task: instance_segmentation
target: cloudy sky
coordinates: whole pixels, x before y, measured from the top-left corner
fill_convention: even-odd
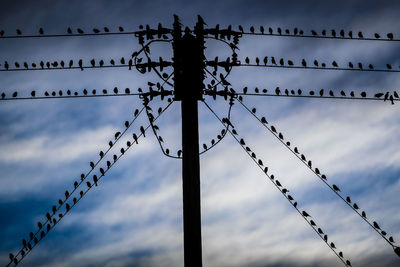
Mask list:
[[[183,266],[181,161],[163,156],[154,136],[149,132],[117,162],[106,175],[39,244],[23,261],[23,266]],[[64,195],[65,190],[72,191],[74,181],[90,170],[89,162],[98,160],[99,150],[106,150],[116,131],[124,131],[124,122],[132,120],[134,110],[143,106],[136,96],[120,97],[0,101],[0,265],[6,265],[10,251],[15,254],[20,249],[22,238],[29,239],[29,232],[37,230],[37,222],[46,220],[45,215]],[[328,178],[329,183],[339,185],[344,196],[349,196],[365,211],[371,222],[375,221],[400,243],[400,213],[398,208],[400,199],[400,105],[381,101],[279,98],[245,96],[244,103],[275,126],[293,146],[297,146]],[[384,36],[390,32],[400,39],[398,12],[400,5],[398,1],[216,1],[104,1],[1,0],[0,29],[13,36],[18,28],[25,34],[36,34],[41,27],[48,34],[66,33],[68,27],[89,31],[106,26],[115,31],[122,25],[127,32],[137,30],[140,25],[172,27],[173,14],[179,15],[183,24],[192,27],[199,13],[209,25],[255,27],[291,29],[299,28],[308,34],[312,30],[361,31],[370,38],[377,32]],[[201,156],[203,266],[342,266],[341,262],[245,153],[232,137],[228,135],[216,147]],[[232,120],[237,130],[264,163],[298,202],[299,210],[306,210],[354,266],[394,266],[400,263],[391,246],[326,186],[237,102],[232,109]],[[400,66],[400,42],[390,42],[246,36],[240,39],[239,59],[269,56],[301,61],[337,62],[344,65],[349,61],[370,64],[383,69],[387,63]],[[227,79],[238,92],[246,85],[251,92],[256,87],[272,90],[277,87],[293,89],[347,91],[374,93],[400,90],[400,74],[317,70],[299,70],[238,67]],[[89,62],[92,58],[105,60],[126,58],[140,48],[136,38],[130,35],[26,39],[0,39],[0,68],[4,68],[4,62],[31,62],[69,60]],[[143,75],[132,69],[112,69],[0,72],[0,93],[5,92],[9,96],[16,90],[20,96],[29,96],[33,89],[41,96],[46,91],[97,89],[130,88],[134,91],[139,87],[145,89],[148,81],[159,82],[153,73]],[[181,146],[180,103],[173,103],[157,123],[166,146],[175,153]],[[222,126],[203,104],[199,102],[200,144],[208,143],[220,133]],[[147,120],[143,113],[98,167],[103,167],[142,125],[147,126]],[[230,52],[224,44],[209,39],[206,53],[209,58],[226,57]],[[221,118],[225,116],[229,106],[223,99],[205,99]],[[154,44],[154,57],[172,58],[171,45]],[[151,104],[154,109],[166,106],[167,102],[156,99]]]

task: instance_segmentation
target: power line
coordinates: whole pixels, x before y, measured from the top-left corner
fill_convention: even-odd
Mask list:
[[[240,99],[244,96],[253,96],[276,97],[303,98],[331,99],[348,100],[371,100],[387,102],[394,104],[395,101],[400,101],[400,98],[396,90],[392,93],[388,91],[386,93],[380,92],[373,94],[373,97],[368,97],[366,92],[364,91],[360,93],[360,96],[356,96],[356,94],[353,90],[349,93],[342,90],[341,89],[340,96],[335,96],[335,92],[332,90],[326,90],[322,89],[318,90],[309,90],[308,93],[301,89],[293,90],[295,89],[281,89],[277,86],[275,90],[271,89],[261,89],[255,88],[253,93],[248,93],[248,87],[244,87],[241,93],[236,91],[231,88],[230,92],[223,90],[217,91],[216,89],[212,90],[205,90],[205,94],[215,96],[220,95],[218,96],[232,95],[239,96]],[[273,91],[276,93],[268,93],[268,91]]]
[[[305,156],[299,152],[298,148],[296,147],[292,150],[290,142],[284,142],[284,138],[282,133],[278,132],[274,125],[268,126],[268,122],[264,117],[261,119],[255,115],[256,111],[255,109],[251,110],[240,100],[237,101],[251,114],[275,137],[287,148],[309,169],[326,185],[339,197],[370,226],[394,249],[398,247],[393,244],[394,242],[393,237],[388,238],[386,237],[387,233],[386,231],[380,229],[379,225],[375,221],[372,223],[368,220],[365,211],[360,212],[359,210],[360,208],[357,203],[351,201],[351,199],[349,196],[345,198],[340,194],[340,190],[338,186],[333,184],[332,187],[327,181],[327,177],[317,168],[313,169],[311,160],[307,160]]]
[[[325,70],[346,71],[350,71],[371,72],[386,72],[391,73],[389,72],[395,73],[400,72],[400,68],[399,70],[395,69],[375,69],[359,68],[331,67],[313,66],[309,66],[279,65],[272,65],[268,64],[266,65],[248,64],[237,63],[237,64],[232,66],[250,67],[269,68],[274,68],[293,69],[297,69],[318,70]]]
[[[329,245],[328,241],[328,237],[321,228],[318,228],[314,220],[308,220],[307,217],[312,217],[305,211],[300,211],[298,207],[298,203],[292,196],[287,194],[290,191],[282,185],[275,177],[273,174],[268,174],[268,167],[264,167],[264,164],[261,159],[258,159],[252,149],[249,148],[243,138],[239,140],[237,131],[234,127],[231,121],[225,119],[225,122],[218,117],[218,116],[204,100],[203,102],[206,106],[223,125],[227,124],[232,126],[232,130],[228,130],[237,143],[239,143],[242,148],[246,153],[255,163],[289,202],[303,218],[317,234],[325,243],[336,255],[342,262],[346,266],[351,266],[351,262],[343,257],[343,252],[339,252],[339,253],[335,251],[336,247],[332,241]]]
[[[48,220],[44,223],[43,227],[45,227],[47,223],[51,227],[47,227],[47,233],[44,233],[43,229],[40,239],[36,239],[35,238],[34,245],[25,252],[25,246],[18,252],[12,261],[11,261],[6,265],[8,266],[13,263],[16,265],[22,261],[32,250],[47,234],[51,230],[56,226],[59,222],[83,197],[93,186],[93,185],[98,183],[105,175],[115,164],[132,146],[139,139],[150,126],[150,125],[145,127],[143,132],[138,135],[134,138],[133,142],[127,141],[127,149],[121,148],[121,152],[119,156],[114,155],[114,159],[112,163],[108,166],[101,173],[98,178],[94,179],[93,184],[87,181],[87,188],[85,191],[81,191],[80,196],[78,199],[75,198],[71,207],[67,202],[68,199],[83,182],[86,178],[92,171],[97,165],[103,157],[99,160],[96,164],[74,189],[69,195],[63,203],[66,205],[66,211],[59,214],[59,220],[57,221],[51,226],[51,222]],[[157,120],[161,114],[167,110],[173,102],[170,102],[154,120]],[[33,235],[36,238],[37,234],[41,231],[42,227]],[[121,138],[123,134],[120,134],[118,139],[116,142]],[[56,211],[56,212],[61,208],[61,204]],[[21,257],[18,261],[18,255],[21,255]],[[27,242],[29,245],[32,239]],[[134,120],[129,124],[133,123],[137,116],[136,116]],[[129,127],[123,132],[125,133]],[[143,111],[143,107],[141,111]],[[107,152],[112,148],[110,148]]]
[[[279,37],[283,37],[302,38],[323,39],[343,40],[364,41],[374,41],[395,42],[400,42],[400,39],[393,39],[395,38],[390,39],[389,37],[385,38],[381,38],[363,37],[361,38],[357,36],[350,37],[348,36],[338,36],[318,35],[315,31],[315,35],[311,34],[287,34],[271,33],[273,34],[266,33],[262,33],[243,32],[240,34],[247,35],[264,36]]]

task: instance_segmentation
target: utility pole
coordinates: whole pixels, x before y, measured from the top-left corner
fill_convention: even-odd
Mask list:
[[[204,48],[203,23],[199,20],[196,25],[194,35],[186,28],[183,35],[179,19],[175,15],[173,38],[174,62],[174,78],[175,100],[181,101],[182,127],[182,173],[183,195],[183,224],[184,246],[184,265],[187,267],[202,267],[201,218],[200,174],[199,145],[198,122],[198,101],[202,99],[204,72]]]

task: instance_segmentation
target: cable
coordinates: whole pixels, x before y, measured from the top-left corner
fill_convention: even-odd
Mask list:
[[[332,241],[330,245],[328,242],[328,236],[324,234],[321,228],[316,229],[317,226],[314,220],[308,220],[307,217],[312,217],[308,213],[304,211],[300,211],[297,206],[297,202],[292,202],[294,201],[293,196],[287,195],[288,189],[284,188],[280,182],[275,179],[274,175],[268,175],[268,167],[263,168],[264,164],[261,160],[256,158],[255,153],[248,147],[242,138],[239,142],[237,135],[238,135],[237,131],[234,129],[231,131],[230,129],[229,131],[233,138],[240,144],[242,148],[248,155],[256,164],[269,179],[274,185],[283,195],[296,210],[310,226],[325,243],[336,255],[342,262],[346,266],[351,266],[350,261],[343,258],[343,253],[341,252],[338,253],[335,251],[336,247]],[[203,102],[206,106],[223,125],[225,125],[225,123],[231,124],[232,128],[234,127],[229,120],[224,122],[218,116],[204,100]]]
[[[115,135],[116,137],[114,142],[110,141],[109,144],[109,148],[104,152],[103,152],[101,157],[92,165],[90,171],[85,174],[81,174],[81,178],[80,182],[76,182],[75,181],[73,190],[69,193],[65,200],[60,203],[53,211],[53,216],[57,213],[59,209],[63,206],[72,195],[85,180],[97,166],[105,157],[108,153],[115,145],[130,127],[142,112],[144,109],[143,107],[140,111],[138,110],[135,111],[135,116],[133,120],[131,120],[123,132]],[[47,224],[52,222],[47,217],[47,219],[44,223],[40,223],[44,226],[41,228],[46,227]],[[35,233],[34,233],[32,238],[28,241],[28,243],[32,241],[34,236],[35,238],[38,234],[42,230],[40,229]],[[22,250],[20,250],[16,256],[20,254]]]
[[[284,37],[305,38],[324,39],[345,40],[368,41],[377,41],[396,42],[400,42],[400,39],[389,38],[379,38],[365,37],[359,38],[361,37],[356,37],[336,36],[337,37],[332,36],[324,35],[326,36],[321,35],[317,35],[315,32],[316,35],[302,34],[284,34],[274,33],[270,34],[264,33],[241,32],[242,35],[248,35],[263,36],[280,37]]]
[[[32,100],[51,99],[55,99],[74,98],[84,98],[103,97],[107,97],[126,96],[140,96],[143,94],[141,93],[129,93],[127,94],[113,94],[93,95],[80,95],[52,96],[25,97],[21,97],[9,98],[11,97],[0,98],[0,101],[24,100]]]
[[[59,214],[59,219],[56,223],[52,225],[48,231],[29,249],[28,249],[27,253],[22,256],[20,260],[17,259],[19,255],[21,255],[21,252],[24,251],[24,248],[21,249],[15,257],[17,260],[17,264],[13,263],[16,265],[21,262],[21,260],[25,258],[36,245],[41,241],[44,236],[46,236],[49,231],[55,227],[61,219],[65,217],[65,216],[83,197],[93,186],[92,184],[85,190],[87,191],[80,191],[82,192],[80,197],[70,206],[68,207],[64,213]],[[130,146],[129,144],[126,149],[121,148],[121,154],[117,157],[114,160],[109,167],[105,168],[104,173],[99,176],[97,181],[94,183],[98,183],[100,180],[108,171],[130,148],[137,140],[139,138],[143,135],[145,134],[142,133],[137,136],[137,139],[133,141],[135,142],[129,142]],[[167,105],[159,115],[155,119],[156,121],[159,117],[159,116],[169,108],[172,102]],[[145,131],[151,126],[149,125],[143,130]],[[7,266],[8,266],[14,262],[12,261],[7,264]],[[63,203],[64,205],[64,203],[68,204],[66,199]],[[41,229],[35,234],[35,239],[38,232],[39,233]],[[94,169],[93,167],[92,169],[88,174]],[[28,242],[30,245],[31,240]],[[70,197],[72,194],[75,190],[71,193]],[[43,229],[42,232],[44,231]]]
[[[387,238],[386,235],[387,235],[386,231],[380,229],[379,225],[374,221],[372,224],[367,218],[365,211],[360,212],[358,211],[360,208],[357,203],[351,204],[352,202],[350,197],[346,197],[346,199],[339,193],[340,189],[337,185],[329,185],[326,177],[318,168],[312,169],[312,160],[307,161],[306,157],[302,154],[301,154],[296,146],[293,151],[290,146],[290,142],[284,142],[283,134],[277,131],[274,126],[267,126],[268,123],[264,116],[262,119],[258,118],[255,114],[255,109],[251,110],[240,100],[237,101],[251,114],[275,137],[286,147],[308,168],[327,186],[355,212],[370,226],[394,249],[398,248],[393,244],[394,242],[393,237]]]
[[[320,70],[334,70],[351,71],[372,72],[400,72],[400,70],[388,69],[367,69],[351,68],[331,67],[304,66],[276,65],[267,65],[247,64],[238,63],[238,64],[233,66],[250,67],[255,67],[272,68],[276,68],[295,69],[299,69]]]

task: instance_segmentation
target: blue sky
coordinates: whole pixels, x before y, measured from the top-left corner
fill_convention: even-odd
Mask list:
[[[153,135],[149,131],[147,137],[127,152],[107,174],[40,243],[23,262],[25,266],[183,266],[181,161],[163,156]],[[8,263],[8,254],[19,250],[22,238],[37,229],[36,222],[45,220],[45,215],[82,174],[89,170],[89,162],[97,160],[99,151],[106,149],[115,132],[123,130],[125,121],[132,119],[133,111],[142,105],[137,96],[123,97],[14,101],[0,101],[0,265]],[[400,107],[387,102],[281,98],[248,96],[243,99],[246,105],[257,108],[257,115],[264,116],[312,161],[328,178],[330,183],[339,185],[345,197],[349,195],[376,222],[400,243],[400,213],[398,209],[400,190]],[[65,33],[68,27],[89,30],[106,26],[115,31],[120,24],[127,30],[137,30],[141,24],[155,27],[160,22],[168,28],[173,24],[173,14],[179,15],[183,24],[192,27],[199,13],[211,28],[218,23],[222,27],[242,25],[247,30],[251,25],[287,29],[300,28],[306,31],[328,29],[361,31],[367,36],[392,32],[399,38],[398,1],[392,1],[238,1],[56,1],[7,1],[2,1],[0,12],[0,28],[8,33],[20,28],[24,34],[36,33],[41,26],[47,34]],[[228,134],[225,139],[201,158],[203,266],[338,266],[343,265]],[[232,119],[238,131],[273,174],[288,188],[303,210],[309,212],[354,266],[395,266],[400,264],[400,259],[383,239],[325,186],[296,158],[240,105],[236,103],[232,110]],[[239,59],[272,56],[300,62],[303,58],[307,60],[371,63],[382,68],[388,63],[399,67],[399,43],[248,36],[240,40]],[[243,86],[273,89],[277,86],[290,89],[348,91],[372,93],[399,90],[400,73],[382,73],[254,68],[235,68],[227,79],[238,92]],[[45,39],[0,39],[0,63],[17,61],[78,60],[128,58],[139,46],[136,38],[126,35]],[[31,89],[42,95],[45,91],[126,88],[146,88],[147,81],[158,82],[154,73],[144,75],[127,69],[96,69],[83,71],[75,70],[27,72],[0,72],[0,92],[13,93],[29,96]],[[157,123],[167,146],[172,151],[180,150],[180,104],[174,102]],[[199,103],[200,143],[209,143],[223,128],[203,104]],[[116,152],[141,125],[147,125],[146,117],[140,116],[109,156]],[[227,47],[210,40],[207,44],[207,56],[228,55]],[[220,99],[206,100],[221,117],[226,116],[227,103]],[[156,44],[154,56],[171,57],[170,44]],[[152,107],[166,106],[166,101],[154,100]]]

